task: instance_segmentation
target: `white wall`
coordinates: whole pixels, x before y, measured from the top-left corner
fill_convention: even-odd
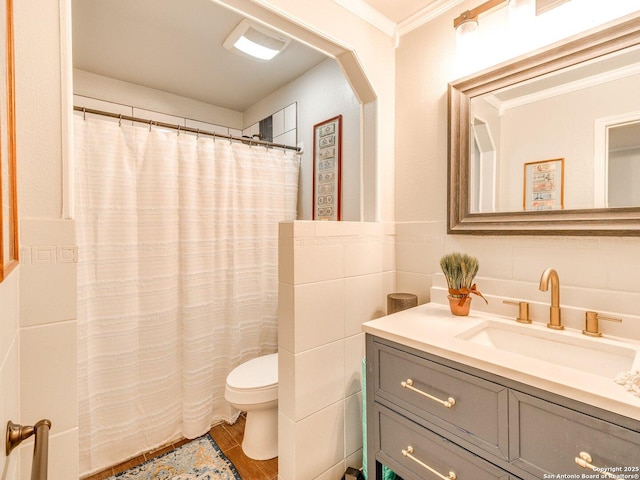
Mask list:
[[[298,114],[297,124],[298,142],[303,144],[304,150],[302,157],[298,207],[298,219],[308,220],[312,219],[313,125],[338,115],[342,115],[342,135],[342,220],[357,221],[361,219],[360,205],[362,174],[362,167],[360,157],[361,146],[360,125],[361,107],[342,71],[334,60],[329,59],[246,110],[244,114],[245,124],[257,121],[293,102],[297,102]]]
[[[548,293],[538,292],[538,281],[545,267],[554,267],[558,270],[562,290],[561,303],[599,311],[618,312],[628,316],[623,324],[605,324],[606,333],[614,334],[640,330],[636,306],[640,300],[640,287],[634,277],[640,265],[640,238],[497,236],[446,235],[447,181],[447,83],[473,71],[456,47],[452,19],[467,8],[475,7],[476,2],[466,1],[420,28],[402,36],[396,58],[397,79],[396,98],[396,196],[397,290],[418,293],[421,303],[429,300],[433,276],[440,274],[439,260],[444,253],[456,250],[466,252],[479,258],[480,265],[478,288],[485,293],[549,303]],[[624,3],[628,12],[639,8],[636,2],[609,2],[604,10],[599,3],[574,0],[540,17],[533,31],[528,31],[529,38],[541,43],[548,31],[556,37],[548,41],[559,40],[558,35],[569,35],[608,20],[621,11],[617,9]],[[505,45],[502,58],[487,58],[483,53],[492,54],[496,51],[479,48],[474,69],[485,68],[509,55],[520,54],[527,50],[514,51],[507,48],[515,43],[500,37],[493,42]],[[549,23],[548,16],[562,9],[572,20],[566,28],[543,29],[540,22]],[[498,21],[490,14],[481,18],[481,28]]]

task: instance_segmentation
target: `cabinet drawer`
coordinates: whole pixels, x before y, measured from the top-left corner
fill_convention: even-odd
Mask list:
[[[380,432],[384,432],[380,440],[380,449],[377,453],[376,458],[389,467],[406,480],[418,479],[423,480],[438,480],[438,477],[425,466],[418,463],[421,462],[445,477],[454,472],[458,480],[506,480],[510,478],[508,473],[440,436],[381,406],[376,406],[376,415],[379,422]],[[409,450],[413,458],[403,455],[403,451]]]
[[[373,373],[376,399],[401,408],[427,422],[441,428],[474,445],[503,459],[508,459],[508,390],[504,387],[415,355],[401,351],[387,345],[377,343],[375,349],[377,370]],[[420,391],[443,401],[453,397],[455,403],[449,409],[437,401],[424,395]],[[410,380],[413,388],[403,387],[403,382]]]
[[[575,463],[575,459],[582,451],[590,454],[594,466],[602,468],[622,467],[620,474],[640,474],[636,469],[640,466],[640,433],[543,400],[517,391],[510,391],[509,404],[510,414],[510,448],[512,464],[540,478],[547,474],[556,474],[560,473],[584,475],[594,473],[590,470],[586,470]]]

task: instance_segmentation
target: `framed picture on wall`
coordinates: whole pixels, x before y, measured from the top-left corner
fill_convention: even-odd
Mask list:
[[[564,209],[564,158],[524,163],[524,193],[523,204],[524,210],[529,210],[534,211],[545,210]]]
[[[341,139],[342,133],[341,129],[342,115],[337,116],[314,125],[313,174],[313,220],[341,220],[341,205],[340,201],[341,185]]]

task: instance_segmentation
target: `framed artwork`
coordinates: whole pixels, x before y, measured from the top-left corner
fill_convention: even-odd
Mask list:
[[[0,201],[0,283],[17,266],[18,262],[17,190],[16,186],[15,131],[15,107],[13,25],[13,17],[12,0],[0,0],[0,35],[6,48],[0,48],[0,67],[2,71],[0,75]]]
[[[341,208],[340,204],[341,182],[341,128],[342,116],[340,115],[314,125],[313,174],[313,220],[341,220]]]
[[[524,210],[531,211],[562,209],[564,208],[564,158],[524,163],[524,191],[523,204]]]

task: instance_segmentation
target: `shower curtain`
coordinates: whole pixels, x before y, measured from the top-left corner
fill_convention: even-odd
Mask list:
[[[233,421],[238,416],[224,400],[225,375],[241,361],[277,350],[277,277],[278,221],[295,219],[299,160],[294,153],[144,126],[120,125],[112,121],[75,115],[75,203],[79,260],[78,271],[79,415],[81,475],[95,472],[182,436],[192,439],[207,432],[213,421]]]

